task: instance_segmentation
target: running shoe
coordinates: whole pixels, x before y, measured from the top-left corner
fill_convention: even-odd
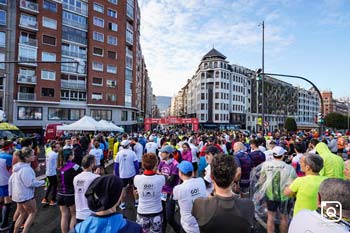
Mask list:
[[[51,206],[56,206],[57,204],[57,202],[51,200],[49,204]]]
[[[41,204],[49,204],[49,201],[45,198],[43,198],[41,202]]]
[[[119,206],[119,207],[121,210],[125,210],[126,208],[126,207],[125,203],[121,203]]]

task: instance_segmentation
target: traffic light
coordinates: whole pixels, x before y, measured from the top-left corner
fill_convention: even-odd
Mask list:
[[[261,76],[262,70],[260,67],[256,72],[256,80],[258,81],[262,80],[262,74]]]
[[[322,113],[320,111],[317,116],[317,120],[319,121],[316,121],[320,124],[323,124],[324,122],[324,118]]]

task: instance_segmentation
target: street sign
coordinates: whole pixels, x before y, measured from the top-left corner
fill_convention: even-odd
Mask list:
[[[262,117],[258,117],[258,123],[257,124],[261,126],[262,124]]]

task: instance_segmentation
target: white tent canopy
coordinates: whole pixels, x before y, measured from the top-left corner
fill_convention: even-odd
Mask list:
[[[73,123],[68,125],[59,126],[58,125],[57,130],[66,131],[109,131],[110,129],[111,128],[104,125],[103,125],[89,116],[84,116],[79,120]]]
[[[99,123],[107,127],[108,127],[109,130],[106,131],[113,131],[124,132],[124,129],[120,127],[117,126],[111,122],[109,122],[105,120],[100,120]]]

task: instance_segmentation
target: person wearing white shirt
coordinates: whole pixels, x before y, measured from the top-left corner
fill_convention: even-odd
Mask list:
[[[163,208],[161,202],[161,194],[162,188],[165,184],[165,177],[156,173],[158,161],[156,154],[152,153],[147,153],[142,156],[142,166],[145,172],[141,175],[136,175],[134,179],[134,186],[136,187],[139,198],[139,204],[137,208],[137,223],[142,226],[143,232],[161,233],[162,229],[163,215]]]
[[[186,161],[182,161],[178,166],[180,179],[183,180],[183,183],[174,187],[173,194],[173,199],[178,201],[180,209],[180,218],[182,227],[185,233],[200,233],[198,224],[196,220],[192,214],[193,201],[199,197],[206,197],[206,189],[205,184],[202,178],[192,178],[194,169],[192,163]]]
[[[100,147],[100,142],[96,140],[95,142],[94,140],[94,147],[89,151],[89,155],[93,155],[95,158],[95,167],[94,169],[97,174],[100,174],[101,172],[101,161],[103,157],[103,151]]]
[[[85,198],[85,193],[91,183],[98,177],[100,177],[100,175],[92,173],[92,171],[95,166],[95,157],[92,155],[88,155],[84,157],[83,158],[82,163],[82,167],[85,169],[80,174],[74,177],[73,182],[75,195],[75,201],[76,215],[77,223],[81,222],[90,216],[93,212],[89,209],[86,197]]]
[[[43,204],[50,204],[51,206],[56,205],[57,185],[58,185],[57,180],[57,166],[58,152],[60,149],[60,143],[56,142],[53,146],[52,144],[52,150],[47,154],[46,159],[46,170],[45,175],[46,175],[49,182],[48,188],[47,188],[45,196],[41,202]],[[51,200],[49,203],[48,198],[48,197],[51,191]]]
[[[205,170],[205,174],[204,179],[206,186],[206,195],[209,196],[211,195],[214,190],[211,177],[211,163],[215,155],[219,154],[220,152],[218,148],[214,146],[210,146],[206,148],[205,153],[205,159],[208,165],[206,166]]]
[[[192,157],[192,164],[194,168],[194,177],[197,177],[198,175],[198,156],[199,152],[198,148],[192,143],[195,141],[195,138],[191,138],[188,143],[191,149]]]
[[[131,142],[133,145],[133,151],[135,152],[137,159],[139,163],[139,168],[141,168],[142,157],[143,153],[144,150],[142,145],[138,142],[138,138],[136,137],[134,137],[131,141]]]
[[[275,141],[271,141],[268,145],[269,150],[267,150],[263,152],[265,155],[265,161],[268,161],[273,160],[273,149],[276,145],[276,142]]]
[[[145,153],[153,153],[157,154],[158,147],[157,143],[154,142],[154,137],[152,136],[150,136],[148,140],[150,141],[147,144],[146,142],[145,149]]]
[[[114,165],[114,169],[115,175],[120,177],[122,179],[123,185],[123,190],[121,196],[121,203],[119,207],[123,210],[126,209],[125,201],[126,197],[127,188],[129,187],[133,187],[133,182],[134,176],[138,173],[139,169],[139,166],[137,158],[135,152],[130,149],[130,141],[128,140],[124,140],[120,143],[123,148],[123,149],[117,153]],[[139,206],[138,205],[137,195],[135,195],[135,207]]]

